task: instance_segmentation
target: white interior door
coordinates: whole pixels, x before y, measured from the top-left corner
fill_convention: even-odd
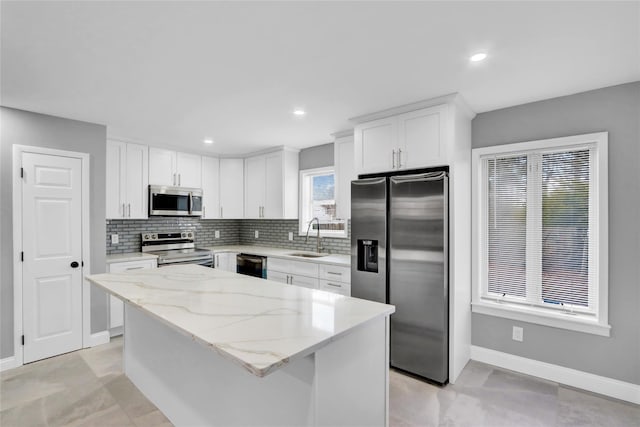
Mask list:
[[[22,264],[23,290],[23,309],[24,363],[30,362],[82,348],[82,207],[82,159],[31,153],[22,153],[22,164],[24,175],[22,190],[22,227],[24,260]]]

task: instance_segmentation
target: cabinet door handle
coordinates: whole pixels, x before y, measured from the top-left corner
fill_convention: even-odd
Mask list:
[[[396,155],[396,149],[392,150],[392,169],[395,169],[396,167],[396,161],[395,163]]]
[[[130,203],[126,206],[128,206],[128,215],[127,215],[130,219],[131,215],[131,205]]]
[[[202,209],[202,217],[205,218],[206,216],[206,206],[203,206]]]
[[[215,265],[216,265],[217,268],[219,268],[219,255],[216,255],[215,259],[216,261]]]
[[[122,218],[124,218],[126,216],[125,203],[123,203],[122,206]]]
[[[140,266],[136,267],[130,267],[126,268],[127,271],[132,270],[144,269],[146,267]]]
[[[172,176],[172,185],[174,185],[175,187],[176,183],[176,175],[175,172]]]
[[[336,275],[341,276],[343,274],[341,273],[334,272],[330,271],[327,271],[327,274]]]
[[[221,205],[220,210],[220,218],[223,218],[223,208]]]
[[[326,284],[330,286],[339,288],[343,287],[341,285],[328,282]]]
[[[178,186],[181,186],[181,174],[178,174]]]
[[[402,150],[400,149],[398,149],[398,168],[401,168],[402,166],[401,158],[402,152]]]

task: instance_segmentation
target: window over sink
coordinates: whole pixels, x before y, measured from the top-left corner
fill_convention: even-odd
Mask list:
[[[306,235],[310,221],[314,218],[318,218],[318,222],[314,221],[309,229],[309,235],[316,236],[319,228],[321,237],[347,237],[346,219],[336,217],[335,169],[332,167],[321,168],[309,169],[300,171],[300,198],[299,231],[300,235]]]

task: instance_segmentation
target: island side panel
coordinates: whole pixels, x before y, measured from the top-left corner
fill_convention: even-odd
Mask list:
[[[144,395],[161,410],[174,425],[241,426],[251,425],[272,426],[292,425],[301,426],[314,424],[315,388],[314,382],[315,364],[313,355],[296,360],[263,378],[255,376],[237,364],[222,357],[211,349],[172,329],[130,304],[125,304],[124,365],[125,373]]]
[[[317,351],[315,355],[316,371],[316,426],[388,426],[388,420],[389,332],[388,315],[374,320],[356,329]]]

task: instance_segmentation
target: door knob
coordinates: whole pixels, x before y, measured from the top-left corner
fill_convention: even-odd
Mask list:
[[[76,261],[72,261],[74,262],[71,262],[70,266],[73,268],[77,268],[79,265],[80,264]]]

